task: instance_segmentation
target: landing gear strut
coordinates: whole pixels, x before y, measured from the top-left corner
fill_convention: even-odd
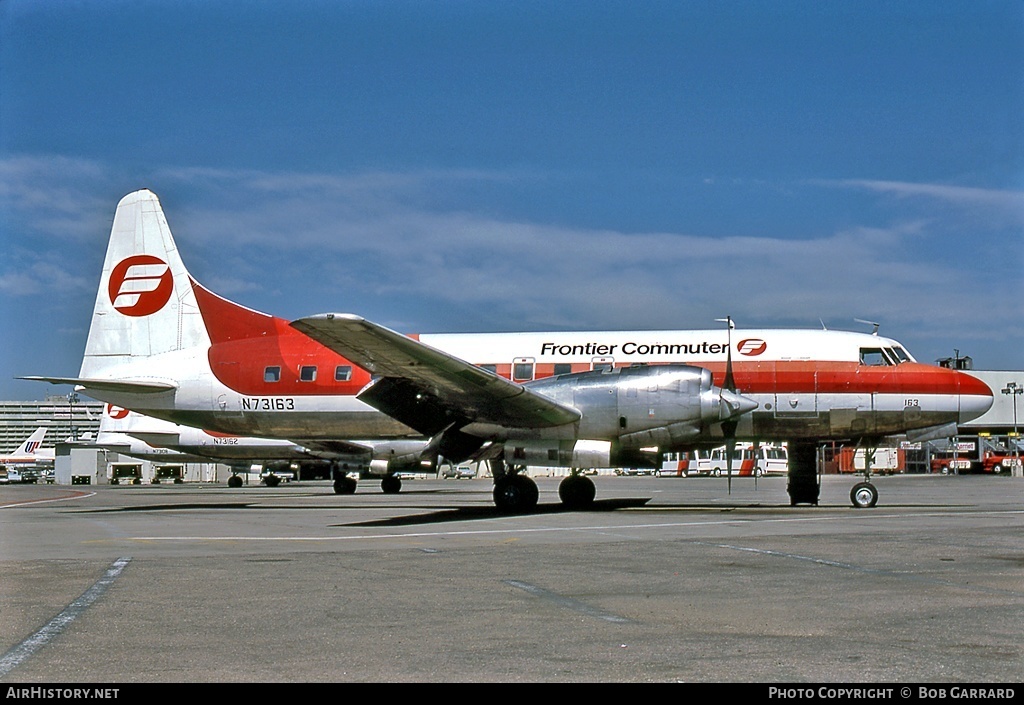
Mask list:
[[[851,502],[855,508],[871,508],[876,505],[878,498],[878,492],[874,485],[870,483],[871,467],[874,458],[875,450],[875,446],[873,443],[870,447],[866,447],[864,455],[865,459],[864,481],[855,484],[850,493]]]
[[[792,506],[803,503],[818,506],[820,484],[817,472],[817,447],[815,443],[801,442],[789,442],[788,447],[788,456],[789,462],[787,490],[789,494]]]

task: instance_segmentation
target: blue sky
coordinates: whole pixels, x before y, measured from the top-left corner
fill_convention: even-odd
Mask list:
[[[868,328],[854,319],[870,319],[926,363],[960,350],[980,369],[1024,369],[1024,4],[1016,0],[926,3],[882,1],[462,2],[3,0],[0,6],[0,323],[6,339],[0,355],[0,399],[37,399],[69,389],[12,379],[20,374],[77,374],[115,203],[128,192],[147,187],[159,194],[187,267],[203,284],[247,306],[288,318],[328,311],[352,311],[404,332],[715,327],[728,314],[742,327]]]

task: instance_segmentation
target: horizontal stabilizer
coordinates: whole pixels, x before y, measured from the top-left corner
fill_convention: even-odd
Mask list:
[[[177,432],[172,433],[152,432],[126,432],[126,434],[156,448],[172,448],[180,444],[180,436]]]
[[[169,382],[153,381],[96,379],[84,378],[62,377],[26,376],[17,379],[48,382],[52,384],[66,384],[75,385],[86,390],[93,389],[100,391],[126,393],[157,393],[177,390],[177,385]]]

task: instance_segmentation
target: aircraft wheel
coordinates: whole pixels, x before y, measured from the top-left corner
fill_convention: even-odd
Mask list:
[[[402,484],[401,478],[395,475],[385,475],[381,481],[381,488],[385,494],[397,494],[400,492]]]
[[[334,480],[334,490],[336,494],[342,494],[347,495],[356,493],[357,482],[353,479],[348,477],[339,477]]]
[[[242,486],[243,482],[241,477],[237,475],[233,475],[227,479],[227,486],[230,488],[237,488]]]
[[[596,487],[590,478],[577,475],[567,477],[559,483],[558,493],[563,505],[570,509],[581,509],[589,507],[593,502],[596,495]]]
[[[869,482],[862,482],[857,484],[852,488],[850,496],[854,507],[859,508],[871,508],[876,505],[878,498],[878,493],[876,488]]]
[[[521,513],[532,511],[536,506],[539,495],[538,488],[532,479],[523,475],[514,474],[498,480],[495,484],[493,494],[495,505],[501,510],[510,512]]]
[[[280,483],[280,478],[275,475],[271,474],[267,475],[264,481],[267,487],[277,487]]]

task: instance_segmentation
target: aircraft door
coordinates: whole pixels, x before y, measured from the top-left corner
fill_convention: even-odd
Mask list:
[[[817,371],[812,363],[800,361],[780,361],[775,363],[773,385],[775,390],[774,411],[776,419],[792,419],[816,417],[818,413],[818,396]]]

